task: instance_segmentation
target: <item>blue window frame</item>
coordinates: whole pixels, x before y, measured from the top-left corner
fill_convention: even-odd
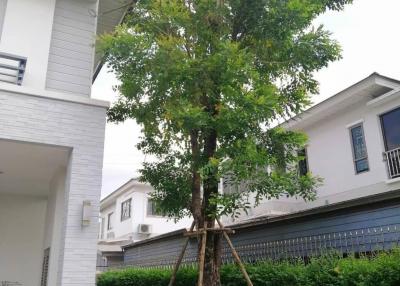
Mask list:
[[[360,124],[350,128],[351,142],[352,140],[353,157],[356,174],[364,172],[369,171],[369,167],[367,150],[366,146],[364,133],[363,126],[364,125]]]

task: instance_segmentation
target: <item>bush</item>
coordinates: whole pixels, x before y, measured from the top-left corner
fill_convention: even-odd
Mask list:
[[[400,250],[395,250],[389,253],[383,253],[371,258],[365,257],[358,259],[353,257],[341,259],[336,255],[330,255],[319,258],[312,259],[310,263],[305,265],[301,262],[266,262],[245,266],[253,282],[254,286],[314,286],[396,286],[400,285]],[[98,279],[97,286],[167,286],[169,282],[171,271],[167,270],[152,270],[126,269],[119,271],[112,271],[101,274]],[[238,268],[234,265],[225,265],[221,271],[221,281],[223,286],[247,286]],[[178,272],[175,286],[187,286],[196,285],[197,277],[197,273],[195,269],[189,269],[185,268]]]

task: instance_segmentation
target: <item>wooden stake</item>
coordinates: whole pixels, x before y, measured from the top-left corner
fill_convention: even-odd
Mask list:
[[[202,241],[201,248],[199,256],[199,269],[198,282],[197,286],[203,286],[204,265],[205,259],[206,242],[207,236],[207,230],[205,227],[205,230],[202,236]]]
[[[236,263],[237,263],[247,283],[247,286],[253,286],[253,285],[243,264],[241,261],[241,260],[228,235],[226,232],[223,232],[224,237],[226,240],[229,246],[230,247]],[[222,224],[218,218],[216,219],[221,228],[224,228]]]
[[[190,239],[190,237],[187,237],[185,240],[184,245],[180,254],[177,261],[175,266],[169,283],[168,286],[173,286],[175,282],[176,278],[177,271],[178,271],[183,259],[185,253]],[[194,220],[190,228],[190,232],[192,232],[194,228],[195,224],[195,222]]]
[[[207,228],[208,233],[209,232],[220,233],[225,232],[229,234],[234,234],[234,232],[232,229],[226,228]],[[197,236],[204,235],[202,234],[206,231],[203,229],[199,229],[199,230],[191,232],[187,232],[183,234],[183,235],[187,237]]]

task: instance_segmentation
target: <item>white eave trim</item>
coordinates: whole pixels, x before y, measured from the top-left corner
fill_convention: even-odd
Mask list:
[[[110,103],[106,101],[101,100],[93,99],[89,97],[81,96],[76,95],[72,93],[64,93],[51,91],[43,89],[44,90],[38,90],[30,88],[23,86],[19,86],[12,84],[4,83],[0,83],[0,91],[11,93],[21,94],[22,95],[26,95],[43,98],[68,102],[86,105],[104,108],[110,108]]]
[[[285,128],[292,129],[297,128],[299,125],[301,129],[303,125],[307,126],[309,120],[314,117],[320,114],[324,113],[324,111],[329,110],[342,102],[347,100],[351,97],[355,96],[359,96],[360,92],[369,86],[374,84],[394,89],[376,98],[367,103],[374,102],[383,102],[393,95],[400,91],[400,85],[394,82],[387,78],[376,73],[374,73],[369,76],[345,89],[321,102],[313,106],[307,110],[295,117],[283,123],[281,126]]]
[[[400,95],[400,88],[396,87],[397,89],[390,91],[381,96],[378,97],[366,103],[367,106],[372,107],[378,106],[396,98],[398,98]]]

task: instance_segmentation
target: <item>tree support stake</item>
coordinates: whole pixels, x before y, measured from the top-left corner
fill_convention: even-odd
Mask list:
[[[186,238],[181,252],[176,263],[168,286],[173,286],[176,280],[176,275],[182,262],[184,256],[191,236],[202,236],[201,245],[199,256],[199,270],[198,281],[197,286],[203,286],[204,276],[205,252],[206,248],[207,232],[216,232],[222,233],[230,248],[232,252],[234,259],[245,279],[248,286],[253,286],[250,278],[232,242],[229,237],[228,233],[234,233],[234,230],[229,229],[224,227],[218,218],[216,220],[220,228],[210,228],[198,229],[194,232],[195,224],[195,220],[192,224],[189,231],[184,235]]]

